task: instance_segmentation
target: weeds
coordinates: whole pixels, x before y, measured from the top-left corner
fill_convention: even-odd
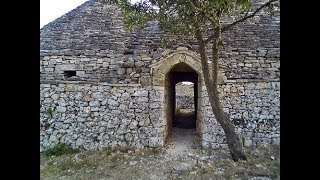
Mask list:
[[[53,146],[55,147],[49,148],[43,152],[44,155],[48,157],[49,157],[53,156],[51,155],[60,156],[64,154],[70,154],[79,152],[79,150],[70,148],[70,147],[65,144],[56,144],[58,145]]]
[[[47,113],[50,118],[54,117],[53,116],[53,110],[50,106],[47,110]]]
[[[69,155],[52,158],[43,158],[44,162],[42,162],[41,175],[43,177],[50,177],[47,179],[58,179],[58,177],[63,176],[70,177],[70,179],[101,179],[102,173],[107,174],[111,174],[115,177],[122,177],[126,174],[130,173],[134,177],[147,177],[149,174],[144,174],[145,170],[149,173],[155,170],[158,171],[160,170],[164,173],[171,172],[171,163],[177,161],[173,159],[168,161],[159,161],[159,154],[164,149],[158,148],[145,148],[140,150],[128,148],[106,148],[101,151],[84,151],[75,155]],[[279,179],[280,175],[280,166],[279,147],[256,147],[251,149],[247,148],[245,149],[248,156],[248,161],[233,162],[229,156],[228,157],[220,156],[216,151],[216,155],[220,157],[203,161],[202,165],[191,167],[188,173],[180,173],[183,178],[178,178],[178,174],[168,174],[167,179],[207,179],[211,178],[216,179],[224,179],[228,180],[243,179],[249,179],[253,177],[265,177],[273,179]],[[142,162],[138,165],[140,166],[128,165],[129,161],[140,161]],[[59,151],[65,152],[63,146],[59,145],[60,146],[50,149],[60,149]],[[162,169],[156,169],[159,163],[163,163],[162,165],[166,167]],[[126,168],[129,169],[125,171],[121,171]],[[270,156],[274,156],[276,158],[270,158]],[[150,168],[150,166],[155,166],[154,168]],[[92,172],[97,172],[97,174],[94,173],[90,174]]]

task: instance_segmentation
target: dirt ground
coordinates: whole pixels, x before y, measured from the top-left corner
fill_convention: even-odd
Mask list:
[[[197,179],[201,180],[230,179],[242,179],[259,180],[280,179],[280,149],[278,146],[266,147],[259,147],[252,149],[246,148],[245,150],[248,157],[248,162],[234,162],[226,149],[205,150],[201,149],[198,138],[194,129],[189,129],[173,128],[172,133],[165,147],[160,149],[126,150],[119,150],[113,151],[109,150],[95,151],[81,151],[75,154],[67,154],[56,157],[46,157],[41,154],[40,163],[40,177],[44,180],[50,179],[91,180],[139,179],[150,179],[154,180],[175,179]]]

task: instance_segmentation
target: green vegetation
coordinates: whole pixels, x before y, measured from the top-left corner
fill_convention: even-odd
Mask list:
[[[235,162],[248,159],[244,153],[240,138],[235,132],[235,129],[228,115],[223,110],[218,91],[218,77],[220,54],[222,47],[224,34],[226,31],[233,30],[232,27],[253,17],[265,7],[272,13],[275,6],[279,6],[279,0],[269,0],[262,5],[252,0],[169,0],[142,0],[133,4],[127,0],[104,0],[105,2],[117,4],[122,10],[124,17],[124,23],[128,29],[132,30],[136,28],[146,27],[148,21],[157,21],[159,29],[163,34],[168,33],[175,35],[192,35],[197,39],[198,51],[200,55],[201,67],[204,79],[204,83],[207,89],[210,104],[213,112],[218,122],[222,127],[226,133],[226,139],[232,158]],[[223,17],[235,17],[235,19],[227,24],[223,23]],[[211,58],[208,54],[207,45],[212,44]],[[161,44],[166,45],[168,41],[163,38],[168,36],[161,36]],[[211,68],[209,65],[209,60],[211,60]]]
[[[82,151],[76,154],[67,154],[63,156],[49,158],[42,155],[40,165],[41,175],[41,179],[58,179],[63,176],[67,179],[100,179],[105,176],[111,175],[119,179],[125,179],[121,177],[130,175],[131,179],[150,179],[149,173],[160,171],[164,173],[171,172],[172,165],[178,161],[174,159],[168,159],[165,161],[159,161],[159,158],[166,153],[163,148],[148,148],[136,150],[114,148],[116,149],[107,148],[100,151]],[[279,179],[280,175],[280,146],[270,146],[264,147],[245,148],[248,157],[247,161],[234,162],[224,154],[218,155],[215,150],[211,149],[218,157],[210,160],[210,159],[202,161],[197,165],[192,166],[189,172],[169,173],[166,179],[228,179],[232,180],[239,179],[249,179],[253,177],[266,177],[272,179]],[[195,160],[195,157],[187,157],[178,160],[182,162],[187,162],[191,159]],[[127,165],[132,161],[136,161],[140,164],[129,166]],[[225,150],[220,152],[228,153]]]
[[[53,116],[53,110],[50,106],[47,110],[47,113],[50,118],[54,117]]]
[[[65,144],[56,144],[58,145],[53,146],[55,147],[49,148],[43,152],[44,155],[48,157],[49,157],[53,156],[51,155],[60,156],[64,154],[70,154],[79,152],[79,150],[70,148],[70,147]]]

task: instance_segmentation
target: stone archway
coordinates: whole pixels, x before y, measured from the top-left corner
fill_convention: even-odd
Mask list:
[[[200,75],[202,75],[200,58],[196,55],[193,52],[184,50],[180,50],[164,58],[160,61],[154,64],[150,65],[151,69],[151,73],[153,77],[152,82],[153,85],[160,86],[164,86],[164,79],[167,72],[174,66],[179,63],[184,63],[189,66],[197,73]]]
[[[200,58],[192,52],[184,50],[181,50],[169,55],[160,61],[154,64],[150,65],[151,69],[152,81],[153,86],[157,86],[164,89],[162,107],[162,119],[165,130],[165,139],[167,138],[172,128],[172,124],[173,116],[175,109],[175,92],[174,88],[176,83],[180,81],[185,80],[192,82],[195,84],[194,92],[196,96],[195,97],[195,101],[196,109],[195,107],[196,115],[196,130],[197,134],[201,136],[202,113],[201,98],[201,92],[203,80],[201,66]]]

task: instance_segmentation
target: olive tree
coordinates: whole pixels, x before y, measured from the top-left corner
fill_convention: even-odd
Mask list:
[[[141,0],[135,3],[131,3],[130,0],[105,0],[105,2],[117,4],[123,10],[124,18],[124,22],[128,28],[143,27],[149,20],[157,20],[160,30],[176,34],[189,35],[193,35],[196,39],[199,46],[198,52],[200,55],[202,71],[205,85],[207,90],[210,103],[212,110],[218,122],[223,128],[229,150],[234,161],[246,160],[246,156],[243,149],[240,137],[235,131],[235,127],[231,122],[229,116],[224,112],[219,98],[218,89],[219,56],[222,44],[222,33],[223,33],[233,28],[230,28],[248,19],[253,17],[264,8],[268,8],[272,14],[273,7],[279,5],[279,0],[270,0],[253,8],[256,2],[249,0]],[[226,23],[222,23],[222,17],[232,16],[237,18],[232,22]],[[209,59],[206,46],[211,43],[212,53]],[[208,63],[212,63],[210,67]]]

